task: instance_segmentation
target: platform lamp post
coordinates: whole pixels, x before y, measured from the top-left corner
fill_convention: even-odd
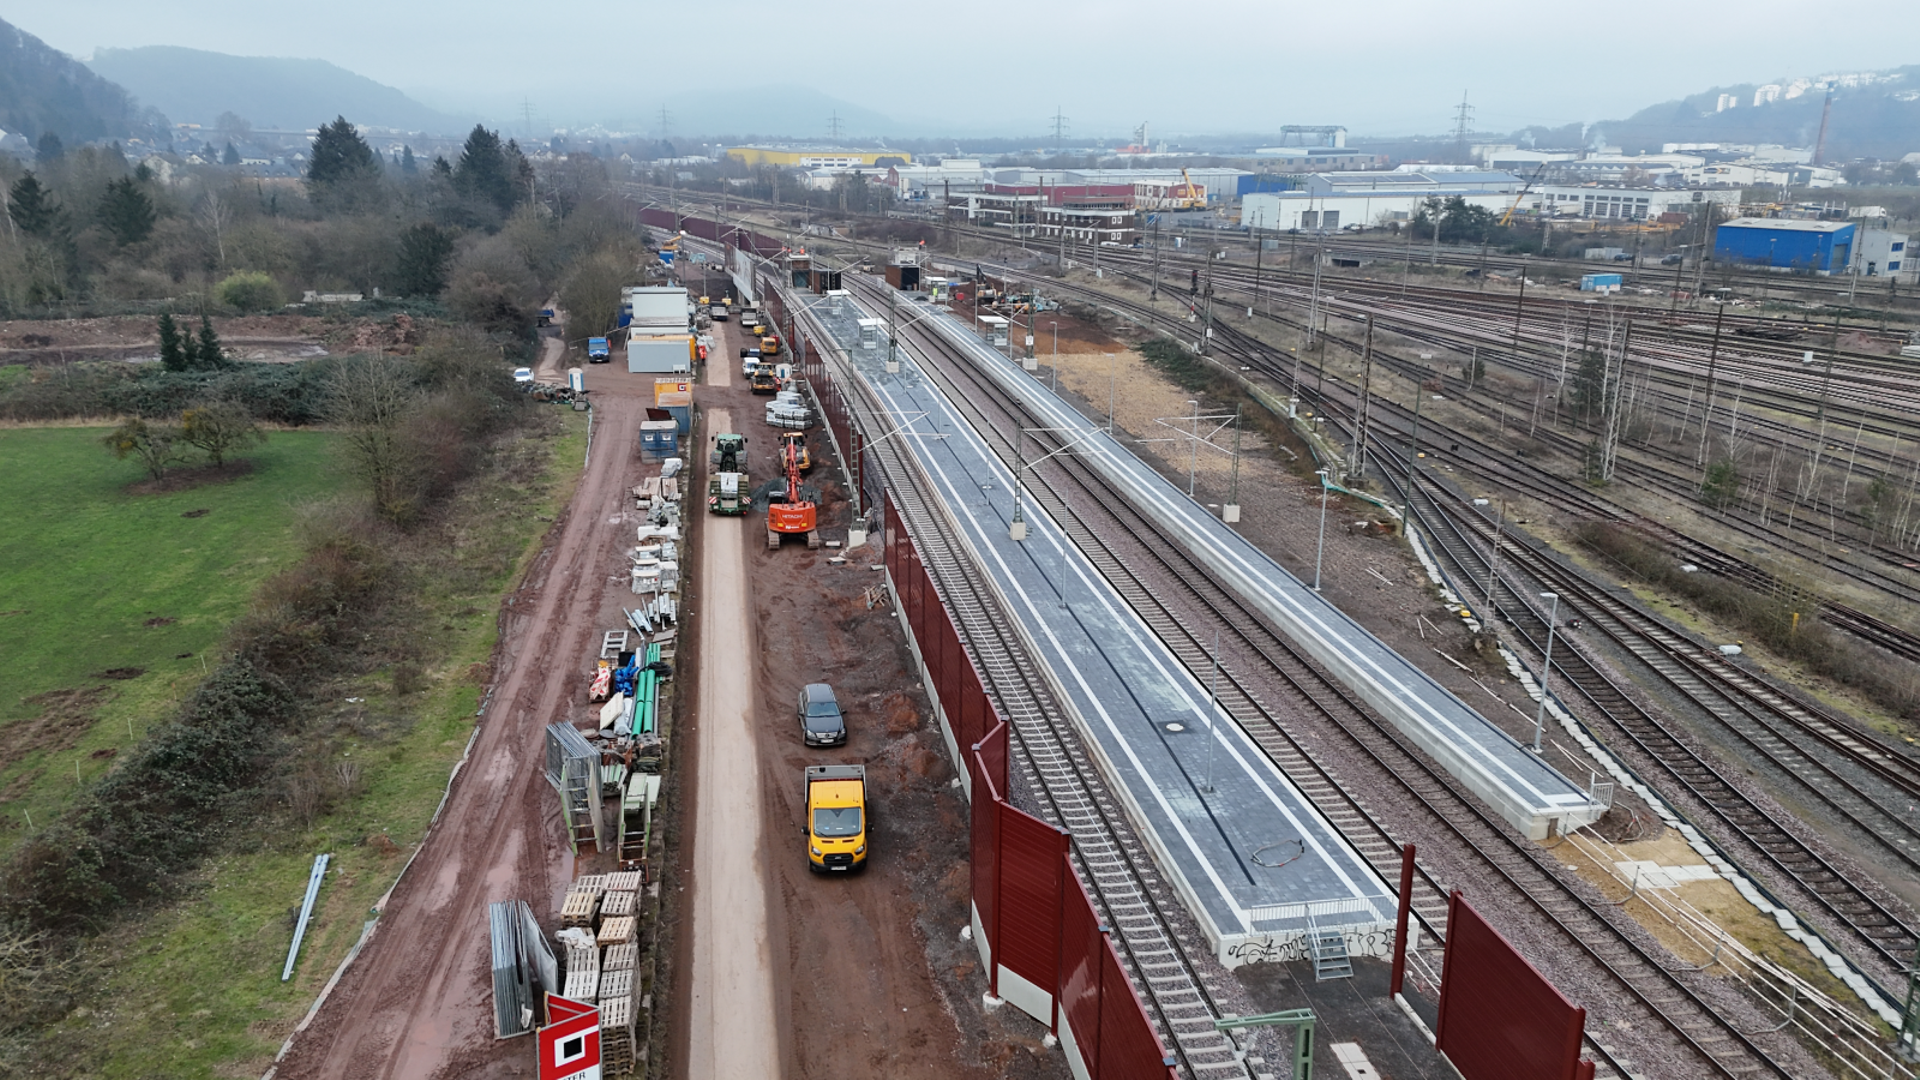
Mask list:
[[[1199,401],[1190,398],[1188,404],[1193,406],[1193,428],[1190,446],[1190,463],[1188,496],[1193,499],[1195,493],[1195,481],[1197,469],[1197,456],[1199,413]]]
[[[1107,432],[1111,438],[1115,434],[1116,377],[1115,360],[1116,353],[1106,353],[1109,363],[1110,398],[1109,405],[1109,419]]]
[[[1056,320],[1050,322],[1053,336],[1052,371],[1052,390],[1057,394],[1058,378],[1058,324]]]
[[[1324,545],[1328,492],[1329,471],[1324,468],[1315,471],[1322,489],[1322,500],[1319,530],[1319,537],[1317,545],[1313,590],[1317,593],[1321,591],[1321,576]]]
[[[1541,598],[1550,600],[1551,606],[1548,620],[1549,634],[1546,648],[1541,680],[1541,697],[1536,716],[1536,722],[1532,750],[1536,755],[1541,754],[1544,724],[1544,714],[1546,710],[1552,656],[1557,619],[1558,594],[1554,592],[1548,591],[1539,593]]]
[[[1022,495],[1022,476],[1024,469],[1024,439],[1025,429],[1019,425],[1016,418],[1015,426],[1016,430],[1015,442],[1016,464],[1013,475],[1014,491],[1014,503],[1013,514],[1009,529],[1009,538],[1014,541],[1025,541],[1027,529],[1023,514]],[[1020,403],[1015,401],[1016,408],[1020,407]]]

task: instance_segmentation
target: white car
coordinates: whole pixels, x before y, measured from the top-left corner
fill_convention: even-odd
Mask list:
[[[534,375],[532,369],[527,367],[520,367],[513,370],[513,378],[516,383],[523,384],[528,384],[534,382]]]

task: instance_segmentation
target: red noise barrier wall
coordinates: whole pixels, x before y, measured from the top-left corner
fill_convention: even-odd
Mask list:
[[[887,571],[926,674],[929,691],[939,704],[948,739],[970,781],[970,877],[974,923],[993,994],[1042,1021],[1059,1037],[1077,1076],[1099,1080],[1172,1080],[1174,1060],[1166,1051],[1131,984],[1093,902],[1071,866],[1069,835],[1007,803],[1010,730],[985,692],[985,683],[962,643],[956,627],[892,500],[885,506],[883,546]]]
[[[1594,1065],[1579,1059],[1586,1012],[1566,999],[1455,891],[1450,896],[1440,1001],[1438,1008],[1436,1047],[1446,1055],[1465,1080],[1592,1080]]]

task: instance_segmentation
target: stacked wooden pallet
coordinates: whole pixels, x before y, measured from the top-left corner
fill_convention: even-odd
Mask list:
[[[636,1027],[639,945],[637,941],[640,890],[644,874],[634,871],[581,877],[571,885],[561,908],[562,926],[577,927],[595,932],[595,945],[568,945],[565,958],[564,997],[597,1005],[601,1014],[601,1043],[603,1067],[608,1074],[629,1074],[637,1065]]]

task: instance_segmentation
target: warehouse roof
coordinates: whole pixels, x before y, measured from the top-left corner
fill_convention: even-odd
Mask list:
[[[1751,228],[1792,231],[1830,233],[1853,227],[1851,223],[1847,222],[1762,218],[1739,218],[1720,224],[1719,229],[1734,228]]]

